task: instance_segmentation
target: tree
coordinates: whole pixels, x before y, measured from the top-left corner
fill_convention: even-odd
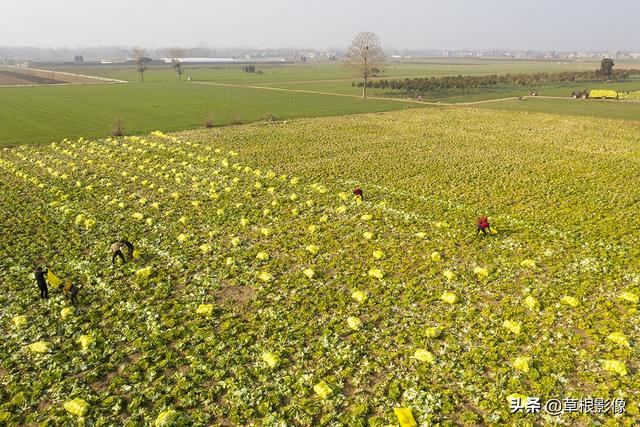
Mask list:
[[[169,54],[172,60],[173,68],[176,72],[180,81],[181,77],[184,71],[182,67],[183,62],[182,61],[185,56],[185,50],[179,47],[170,49]]]
[[[369,31],[361,32],[356,35],[348,48],[345,58],[346,64],[354,70],[360,78],[364,79],[363,92],[363,98],[366,99],[368,83],[369,78],[377,75],[384,66],[385,58],[384,53],[377,35]]]
[[[604,58],[601,62],[601,67],[600,71],[603,76],[605,80],[610,80],[612,76],[613,72],[614,61],[612,59],[608,58]]]
[[[141,48],[132,48],[132,55],[137,65],[137,71],[141,74],[141,79],[144,83],[144,73],[147,69],[147,66],[144,64],[149,61],[148,53],[145,49]]]

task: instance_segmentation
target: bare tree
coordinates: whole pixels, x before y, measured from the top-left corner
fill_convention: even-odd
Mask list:
[[[137,65],[137,71],[141,74],[141,79],[144,83],[144,73],[147,69],[146,63],[148,60],[148,52],[143,48],[139,48],[137,47],[132,49],[132,55]]]
[[[182,67],[183,62],[181,61],[185,58],[185,53],[184,48],[176,47],[169,50],[169,55],[173,64],[173,68],[176,72],[180,81],[181,77],[184,71]]]
[[[363,98],[367,98],[367,88],[369,78],[375,76],[380,73],[384,65],[385,57],[380,41],[377,35],[369,31],[361,32],[356,35],[348,48],[345,58],[346,64],[357,72],[358,76],[364,79],[363,94]]]

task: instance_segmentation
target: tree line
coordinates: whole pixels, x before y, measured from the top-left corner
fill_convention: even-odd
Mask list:
[[[573,71],[546,73],[474,75],[466,75],[431,77],[396,79],[380,79],[367,82],[367,87],[397,90],[407,92],[422,92],[451,89],[470,89],[493,88],[503,86],[520,86],[525,87],[578,82],[590,82],[602,80],[604,76],[601,69],[590,71]],[[633,75],[640,75],[640,70],[625,69],[613,70],[607,79],[611,80],[622,81],[629,79]],[[363,87],[364,82],[352,82],[352,86]]]

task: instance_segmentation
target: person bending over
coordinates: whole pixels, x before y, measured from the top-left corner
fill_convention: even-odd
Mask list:
[[[477,230],[476,234],[480,234],[481,232],[484,236],[490,232],[490,225],[487,216],[482,216],[476,220]]]
[[[77,295],[79,291],[79,288],[73,284],[72,283],[71,281],[67,281],[64,285],[62,284],[59,285],[58,288],[63,291],[64,296],[65,300],[70,298],[72,304],[76,306],[77,300]]]
[[[133,259],[134,247],[134,245],[130,242],[124,239],[120,241],[121,248],[123,246],[127,248],[128,254],[130,260]]]
[[[123,264],[127,262],[121,250],[124,245],[123,245],[119,242],[112,242],[110,249],[112,253],[112,265],[115,265],[115,261],[118,256],[121,260]]]
[[[363,194],[363,192],[360,186],[356,186],[353,191],[353,195],[354,195],[356,200],[361,199],[359,200],[364,201]]]

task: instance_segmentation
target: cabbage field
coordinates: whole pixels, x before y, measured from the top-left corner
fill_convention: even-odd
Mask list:
[[[635,425],[640,419],[638,362],[640,274],[636,222],[638,177],[623,168],[637,164],[640,130],[624,122],[526,114],[443,109],[324,119],[168,135],[160,132],[141,137],[64,141],[43,145],[5,148],[0,151],[1,224],[0,281],[0,425],[157,425],[284,426],[541,425],[557,422],[566,425]],[[511,397],[624,399],[624,412],[511,413]],[[33,275],[36,264],[48,266],[50,282],[71,280],[80,290],[76,307],[50,286],[50,299],[40,300]],[[110,242],[124,237],[137,245],[132,261],[111,266]],[[474,221],[482,214],[489,215],[494,233],[476,237]],[[611,215],[599,198],[616,194]],[[353,185],[364,187],[364,202],[352,199]],[[492,202],[481,203],[473,197],[489,192]]]

